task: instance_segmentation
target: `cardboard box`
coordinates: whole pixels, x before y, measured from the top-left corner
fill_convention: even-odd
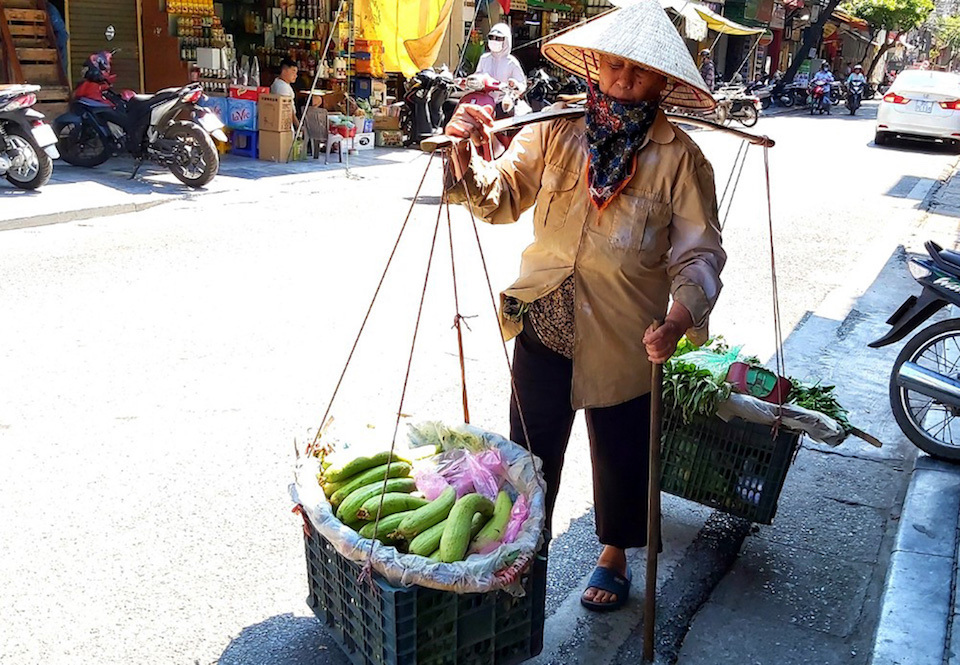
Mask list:
[[[196,62],[198,67],[206,69],[221,69],[223,66],[222,51],[218,48],[200,47],[196,49]]]
[[[229,117],[228,110],[228,98],[214,95],[207,93],[206,99],[201,102],[201,106],[207,109],[216,115],[225,125]]]
[[[378,147],[402,147],[403,143],[403,135],[401,131],[397,130],[379,130],[375,132],[375,145]]]
[[[256,102],[262,94],[269,94],[269,88],[263,87],[251,87],[247,86],[231,85],[229,88],[229,97],[235,99],[242,99]]]
[[[386,130],[400,130],[400,118],[398,117],[383,115],[374,115],[373,122],[373,127],[375,131]]]
[[[258,129],[257,116],[257,103],[251,100],[232,98],[228,98],[227,103],[228,117],[226,123],[229,128],[251,131],[255,131]]]
[[[354,144],[357,150],[367,150],[375,148],[375,133],[371,132],[369,133],[358,133],[355,138]]]
[[[290,131],[293,125],[293,97],[270,94],[260,96],[258,103],[258,126],[261,131],[281,132]]]
[[[290,150],[292,146],[294,137],[293,132],[289,131],[282,132],[260,131],[259,136],[259,159],[266,161],[271,161],[281,163],[286,163],[289,159]]]

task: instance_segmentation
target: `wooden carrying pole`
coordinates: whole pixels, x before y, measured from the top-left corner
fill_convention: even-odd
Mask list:
[[[652,663],[654,658],[654,642],[656,611],[657,574],[661,519],[660,490],[660,460],[662,425],[662,389],[663,365],[655,362],[652,367],[650,421],[647,539],[647,557],[643,638],[644,636],[643,655],[644,662]],[[653,323],[654,330],[661,325],[659,321]]]

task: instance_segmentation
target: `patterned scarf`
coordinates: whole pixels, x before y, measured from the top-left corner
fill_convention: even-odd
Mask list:
[[[627,104],[619,102],[591,87],[587,102],[586,121],[586,133],[590,156],[588,175],[589,191],[593,203],[601,210],[614,199],[633,174],[634,158],[655,118],[658,107],[656,103],[650,102]]]

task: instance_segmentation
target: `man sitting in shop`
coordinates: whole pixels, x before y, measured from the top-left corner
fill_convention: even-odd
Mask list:
[[[271,94],[295,98],[295,92],[293,86],[298,77],[298,65],[292,60],[286,58],[282,60],[280,73],[273,82],[270,89]],[[295,112],[293,115],[293,126],[295,130],[298,125],[299,120]]]

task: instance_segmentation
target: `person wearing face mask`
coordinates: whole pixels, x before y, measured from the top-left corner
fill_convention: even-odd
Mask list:
[[[509,26],[503,23],[498,23],[491,28],[487,41],[488,52],[480,57],[475,73],[488,75],[502,83],[507,83],[521,94],[526,89],[526,77],[522,67],[516,57],[511,54],[512,48],[512,34]]]
[[[577,410],[584,409],[591,450],[597,537],[604,548],[580,602],[590,610],[616,610],[628,600],[631,578],[624,550],[646,545],[651,365],[669,360],[685,332],[691,340],[705,341],[709,315],[721,289],[720,274],[727,256],[721,246],[713,170],[691,137],[670,123],[660,107],[664,104],[700,111],[713,109],[715,102],[682,40],[660,5],[652,0],[640,0],[603,15],[546,43],[541,52],[552,62],[589,82],[586,117],[535,123],[521,129],[502,158],[490,163],[477,156],[493,118],[485,107],[461,105],[445,130],[449,136],[464,138],[456,147],[446,173],[450,201],[469,202],[486,222],[512,223],[533,206],[534,241],[523,253],[519,279],[501,295],[501,326],[505,339],[514,338],[515,391],[511,399],[511,439],[523,445],[526,441],[542,462],[546,482],[548,530],[557,495],[565,450]]]

